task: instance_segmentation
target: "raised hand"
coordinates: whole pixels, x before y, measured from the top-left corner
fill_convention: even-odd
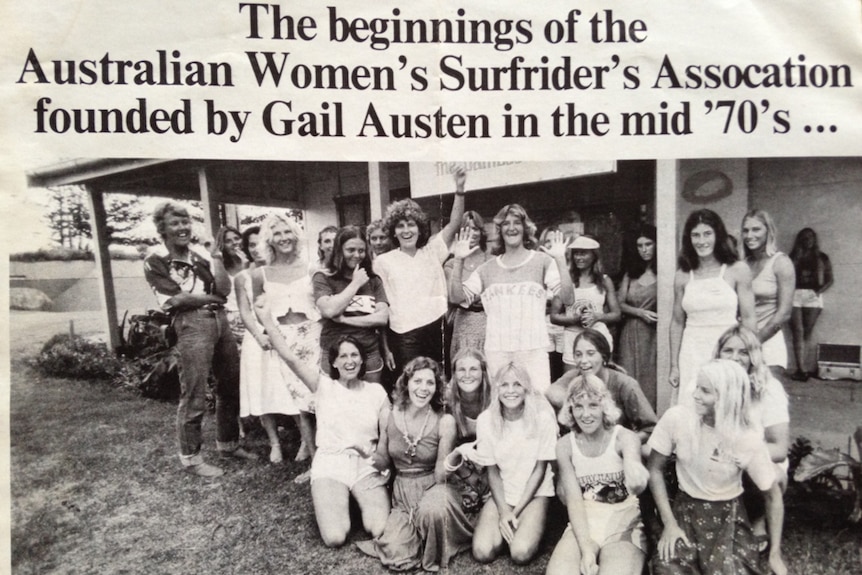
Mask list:
[[[456,186],[457,193],[463,192],[466,180],[466,169],[463,163],[455,163],[453,166],[453,175]]]
[[[352,282],[358,287],[365,285],[369,280],[369,276],[366,270],[359,264],[357,264],[353,271],[352,278]]]
[[[456,236],[453,244],[452,251],[455,258],[464,259],[479,249],[478,245],[470,247],[472,233],[469,226],[464,226]]]
[[[566,239],[564,232],[560,231],[553,231],[549,233],[547,240],[551,243],[549,247],[540,246],[539,249],[555,259],[564,258],[565,260],[566,250],[570,242],[570,240]]]

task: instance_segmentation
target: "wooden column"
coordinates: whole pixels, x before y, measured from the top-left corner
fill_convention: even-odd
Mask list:
[[[669,329],[673,306],[673,284],[676,267],[677,246],[676,241],[679,234],[677,227],[677,199],[679,187],[679,162],[674,160],[658,160],[656,168],[657,259],[658,273],[657,332],[657,411],[660,415],[670,406],[671,390],[668,380],[670,361]]]
[[[202,167],[198,169],[198,177],[200,197],[204,212],[204,219],[205,227],[214,240],[221,225],[218,215],[218,203],[214,198],[207,176],[205,168]]]
[[[390,202],[390,194],[388,168],[386,164],[381,162],[368,162],[368,169],[369,179],[370,209],[371,219],[376,220],[382,218],[385,211],[386,207]]]
[[[103,316],[105,323],[104,330],[108,335],[109,349],[116,350],[120,344],[120,334],[111,262],[108,246],[108,238],[106,218],[103,195],[87,186],[89,205],[92,224],[92,233],[96,246],[95,255],[97,268],[100,275],[100,296],[102,308],[105,312]]]

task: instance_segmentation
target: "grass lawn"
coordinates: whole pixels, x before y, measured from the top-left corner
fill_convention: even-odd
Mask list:
[[[78,573],[188,573],[192,574],[317,573],[324,574],[387,573],[376,560],[361,554],[352,544],[333,551],[322,546],[315,524],[308,485],[295,485],[291,480],[307,466],[291,462],[276,466],[264,462],[217,461],[212,418],[205,419],[205,456],[228,471],[221,479],[205,480],[183,473],[177,461],[174,432],[175,405],[143,399],[104,384],[44,377],[17,358],[12,363],[11,399],[12,527],[12,567],[15,574]],[[815,512],[829,507],[817,502],[798,501],[798,505],[788,502],[785,555],[792,574],[862,574],[862,526],[851,526],[834,514]],[[549,529],[539,558],[527,567],[518,567],[503,558],[488,566],[476,564],[468,554],[459,555],[451,566],[451,573],[542,573],[561,530],[559,522]],[[263,457],[269,452],[264,433],[253,429],[246,443]],[[297,444],[295,432],[285,436],[289,456]],[[353,540],[367,538],[361,529],[354,529]]]

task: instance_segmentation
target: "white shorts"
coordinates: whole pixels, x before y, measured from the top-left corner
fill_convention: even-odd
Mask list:
[[[534,390],[539,393],[544,394],[551,382],[549,357],[546,349],[520,351],[492,351],[486,350],[485,353],[489,375],[494,378],[499,370],[511,362],[522,367],[529,375]]]
[[[823,308],[823,298],[822,294],[818,295],[813,289],[795,289],[793,297],[793,307],[808,308]]]
[[[310,478],[312,483],[318,479],[330,479],[342,483],[350,490],[359,489],[364,490],[385,485],[388,480],[388,476],[384,476],[371,465],[370,460],[352,452],[342,452],[334,454],[324,453],[318,450],[313,459]]]

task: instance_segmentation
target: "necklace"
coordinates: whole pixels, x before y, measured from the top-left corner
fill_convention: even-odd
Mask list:
[[[412,438],[409,432],[406,420],[406,411],[402,411],[403,438],[407,446],[404,453],[411,459],[417,455],[417,447],[419,442],[424,436],[425,430],[429,420],[432,409],[428,408],[426,415],[421,428],[415,439]]]

